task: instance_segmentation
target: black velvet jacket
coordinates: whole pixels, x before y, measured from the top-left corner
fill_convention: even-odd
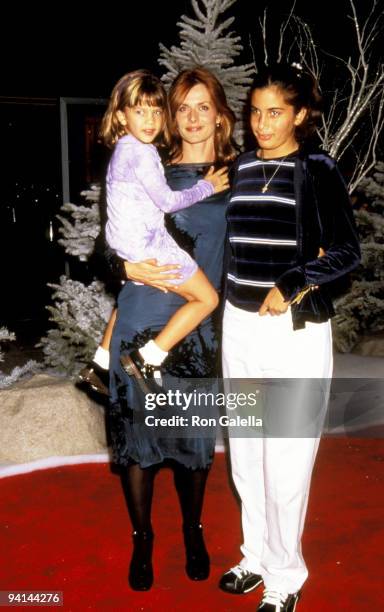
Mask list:
[[[327,289],[327,284],[353,270],[360,263],[360,250],[352,208],[346,186],[335,161],[324,152],[309,153],[301,150],[296,160],[294,172],[294,182],[296,203],[297,251],[297,265],[286,272],[277,280],[276,284],[286,300],[294,300],[300,292],[310,289],[299,303],[292,304],[291,309],[294,329],[304,328],[306,321],[319,322],[325,321],[335,314]],[[325,256],[318,257],[320,247],[325,251]]]

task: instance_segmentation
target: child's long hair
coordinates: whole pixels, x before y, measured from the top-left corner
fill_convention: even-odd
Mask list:
[[[117,116],[118,111],[124,112],[125,108],[131,108],[138,105],[158,106],[164,110],[164,123],[163,138],[167,141],[167,130],[168,108],[166,92],[160,80],[149,71],[142,69],[125,74],[117,83],[113,89],[107,109],[102,120],[100,131],[100,137],[104,144],[111,148],[114,146],[119,138],[127,133],[126,128],[120,122]]]
[[[233,139],[233,131],[235,120],[235,115],[228,105],[223,87],[216,77],[208,70],[203,67],[196,67],[182,71],[174,80],[168,92],[169,110],[169,135],[171,143],[169,149],[169,160],[177,160],[181,155],[182,145],[182,141],[177,128],[176,121],[176,114],[188,93],[195,85],[202,84],[207,87],[212,101],[221,117],[220,124],[215,133],[214,146],[216,158],[215,162],[224,163],[231,161],[236,157],[237,153]]]
[[[301,143],[311,137],[314,133],[319,122],[322,112],[322,97],[320,93],[318,84],[313,76],[307,72],[298,64],[279,63],[263,68],[256,76],[251,86],[250,95],[250,99],[254,90],[274,86],[279,89],[287,103],[293,106],[296,114],[304,107],[307,111],[306,116],[300,125],[296,126],[295,131],[295,137],[297,142]]]

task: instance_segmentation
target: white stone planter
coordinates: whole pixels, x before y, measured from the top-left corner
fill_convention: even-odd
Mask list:
[[[107,450],[106,444],[105,423],[103,409],[89,398],[85,393],[77,389],[71,381],[42,374],[38,374],[28,380],[17,383],[8,389],[0,391],[0,463],[16,462],[21,463],[45,457],[79,455],[101,452]]]

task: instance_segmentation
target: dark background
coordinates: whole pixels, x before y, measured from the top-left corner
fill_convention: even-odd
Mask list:
[[[0,50],[3,62],[0,84],[0,130],[3,153],[2,187],[0,194],[0,245],[2,292],[0,322],[20,334],[32,328],[36,338],[46,329],[48,315],[44,307],[51,300],[47,282],[57,281],[66,266],[63,250],[57,243],[58,223],[55,217],[62,202],[59,97],[107,99],[114,84],[124,73],[139,67],[149,68],[160,76],[164,70],[157,63],[160,41],[166,46],[179,45],[177,22],[183,13],[192,16],[191,0],[155,1],[114,3],[70,6],[58,4],[43,10],[34,3],[23,7],[17,5],[4,16],[3,27],[10,35],[8,39],[1,37]],[[350,12],[348,0],[323,0],[319,2],[297,0],[295,11],[311,25],[315,40],[328,51],[345,57],[349,55],[352,36],[351,23],[345,15]],[[236,19],[230,28],[242,37],[244,50],[237,62],[244,63],[252,61],[250,42],[258,58],[261,52],[258,24],[264,8],[268,4],[271,43],[276,39],[281,19],[290,11],[291,1],[239,0],[226,13]],[[82,160],[76,160],[76,150],[82,152],[84,128],[80,109],[72,111],[72,175]],[[85,187],[87,169],[82,169],[73,188],[74,193]],[[370,0],[356,0],[355,4],[360,14],[365,14],[371,4]],[[96,147],[93,155],[99,172],[103,166],[102,155]],[[81,201],[73,194],[72,201]],[[99,107],[95,113],[103,113]]]
[[[8,23],[12,32],[12,38],[7,41],[2,37],[0,48],[2,57],[7,59],[2,66],[1,85],[2,95],[17,96],[51,96],[107,97],[116,81],[127,71],[140,67],[146,67],[162,74],[157,62],[160,41],[168,47],[179,42],[177,22],[182,14],[193,15],[190,0],[148,0],[144,2],[129,2],[109,5],[92,3],[87,10],[87,4],[80,3],[74,8],[67,4],[55,7],[55,13],[40,11],[36,3],[9,11]],[[312,25],[315,40],[326,46],[328,51],[341,53],[345,56],[351,41],[350,21],[345,16],[350,13],[349,0],[323,0],[316,2],[308,0],[297,0],[295,12]],[[244,47],[248,47],[249,36],[254,39],[264,7],[268,5],[269,27],[279,26],[281,17],[287,14],[292,4],[290,0],[238,0],[225,14],[236,18],[231,28],[242,36]],[[360,14],[366,13],[371,4],[371,0],[354,0]],[[250,61],[251,57],[246,48],[243,60]]]

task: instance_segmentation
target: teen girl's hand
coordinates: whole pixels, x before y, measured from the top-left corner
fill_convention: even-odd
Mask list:
[[[209,170],[205,176],[204,175],[204,180],[208,181],[212,184],[214,188],[216,193],[229,189],[230,185],[228,175],[228,167],[223,167],[215,171],[212,165]]]
[[[289,303],[284,301],[284,297],[280,291],[277,287],[273,287],[268,293],[265,299],[258,312],[261,317],[269,313],[271,316],[280,315],[284,313],[288,310]]]
[[[273,287],[268,293],[264,301],[259,310],[259,315],[262,316],[269,314],[273,316],[282,314],[287,311],[289,306],[289,302],[285,302],[283,296],[280,291],[277,287]],[[318,257],[323,257],[326,253],[320,246]],[[316,290],[319,287],[315,287]]]
[[[168,281],[172,279],[182,278],[182,275],[176,271],[180,266],[176,264],[170,264],[159,266],[156,259],[149,259],[141,262],[131,263],[133,262],[124,261],[124,266],[127,278],[133,281],[139,282],[153,287],[167,293],[170,288],[174,289],[174,285],[170,284]],[[165,272],[170,272],[166,274]]]

